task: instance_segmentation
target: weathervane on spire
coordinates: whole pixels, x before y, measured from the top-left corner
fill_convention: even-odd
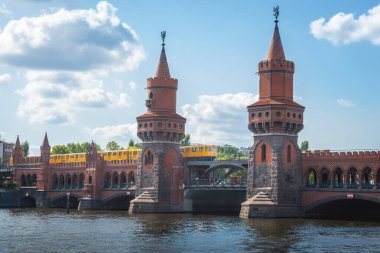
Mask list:
[[[161,33],[162,43],[163,48],[165,45],[166,31],[162,31]]]
[[[275,21],[273,21],[277,24],[279,21],[278,22],[279,10],[279,6],[278,5],[274,7],[273,8],[273,14],[275,18]]]

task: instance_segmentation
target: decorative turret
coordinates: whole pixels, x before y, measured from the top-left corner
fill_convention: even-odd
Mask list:
[[[249,128],[254,134],[281,133],[296,135],[303,129],[303,115],[304,107],[293,101],[293,84],[294,62],[286,60],[280,36],[278,25],[278,11],[277,9],[273,37],[270,44],[267,60],[262,61],[258,64],[259,84],[259,101],[247,107],[249,114]]]
[[[162,48],[160,57],[156,71],[155,76],[147,79],[147,94],[148,98],[146,101],[147,113],[138,117],[137,119],[138,123],[138,137],[144,142],[161,141],[180,142],[184,135],[185,125],[186,119],[176,113],[176,94],[178,86],[178,80],[171,77],[165,51],[165,45],[166,31],[161,32],[162,42]]]
[[[51,148],[49,144],[47,133],[46,131],[45,134],[43,142],[40,148],[42,161],[44,164],[48,164],[50,159],[50,154]]]
[[[298,134],[303,128],[303,117],[304,107],[293,101],[293,85],[294,63],[286,60],[280,36],[278,24],[279,7],[274,7],[275,25],[273,36],[269,48],[267,60],[258,63],[259,85],[259,101],[247,107],[249,115],[249,123],[248,127],[253,133],[254,142],[251,150],[248,168],[247,191],[247,201],[242,204],[241,217],[298,217],[301,210],[301,200],[300,187],[302,183],[301,178],[301,152],[297,144]]]
[[[17,137],[14,148],[13,149],[12,154],[13,164],[17,164],[21,163],[21,162],[23,158],[23,149],[21,145],[20,144],[19,135],[17,135]]]

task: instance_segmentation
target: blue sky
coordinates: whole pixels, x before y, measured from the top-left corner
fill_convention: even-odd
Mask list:
[[[286,58],[295,62],[294,91],[297,102],[305,106],[304,129],[299,136],[299,141],[308,140],[312,149],[380,149],[380,121],[378,112],[380,88],[378,74],[380,67],[380,1],[275,1],[229,0],[219,1],[195,0],[151,1],[143,0],[97,1],[12,0],[0,2],[0,104],[1,112],[0,135],[7,141],[14,141],[18,133],[22,141],[27,139],[34,148],[32,152],[36,154],[47,130],[51,145],[93,140],[103,146],[111,139],[125,146],[131,138],[137,140],[135,117],[145,112],[146,79],[154,74],[160,51],[160,31],[167,30],[166,49],[171,75],[179,80],[177,111],[188,119],[187,131],[196,143],[227,144],[246,147],[252,145],[252,136],[247,127],[247,113],[245,107],[256,99],[258,91],[257,63],[266,57],[274,26],[272,12],[273,5],[280,5],[279,25]]]

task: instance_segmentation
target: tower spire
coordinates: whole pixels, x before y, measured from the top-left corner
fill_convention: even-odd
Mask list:
[[[162,43],[162,48],[160,57],[158,65],[156,71],[155,77],[164,78],[171,78],[169,69],[166,57],[165,49],[165,45],[166,31],[162,31],[161,33]]]
[[[42,148],[49,148],[50,150],[50,147],[48,139],[47,132],[45,132],[44,140],[43,141]]]
[[[275,20],[275,26],[272,41],[271,41],[268,53],[267,60],[269,61],[275,59],[280,60],[284,60],[286,59],[285,56],[281,40],[278,26],[279,6],[277,6],[273,8],[273,9]]]
[[[19,135],[17,135],[16,144],[15,142],[15,147],[18,148],[20,147],[20,144]]]

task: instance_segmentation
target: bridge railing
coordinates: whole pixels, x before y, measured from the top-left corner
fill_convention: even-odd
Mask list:
[[[241,180],[237,182],[238,181],[231,181],[231,179],[229,178],[224,179],[220,178],[208,179],[200,179],[196,178],[196,179],[191,180],[190,185],[194,187],[195,186],[238,186],[245,186],[247,185],[247,181],[245,178],[241,178]]]

